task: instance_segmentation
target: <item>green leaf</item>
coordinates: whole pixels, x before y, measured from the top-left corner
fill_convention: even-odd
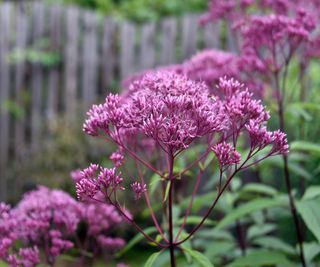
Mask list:
[[[277,190],[270,186],[262,184],[254,183],[249,183],[251,184],[247,184],[239,191],[240,195],[242,195],[246,193],[254,193],[261,194],[269,196],[275,196],[278,192]]]
[[[200,223],[203,218],[204,217],[196,216],[189,216],[187,219],[186,224],[193,225]],[[215,222],[209,219],[206,219],[204,223],[204,225],[211,225],[211,226],[216,224]],[[182,218],[175,222],[176,225],[181,225],[183,223],[184,219],[185,218]]]
[[[180,214],[181,209],[180,208],[178,205],[173,205],[172,208],[172,218],[173,222],[174,222],[178,221]]]
[[[311,199],[315,198],[320,196],[320,186],[311,186],[307,188],[304,194],[302,199],[304,200]]]
[[[316,144],[311,142],[303,141],[295,141],[290,144],[290,150],[294,151],[294,150],[298,151],[302,151],[309,152],[311,153],[320,155],[320,144]]]
[[[166,186],[164,200],[163,198],[163,202],[167,202],[166,201],[168,197],[169,192],[171,184],[171,181],[168,181]]]
[[[69,262],[78,262],[78,258],[70,255],[65,254],[61,254],[59,258]]]
[[[212,202],[215,198],[217,193],[215,192],[212,192],[200,195],[199,195],[194,199],[192,209],[193,211],[197,211],[201,209],[201,208],[208,207],[212,204]],[[187,209],[188,206],[190,201],[191,197],[190,197],[183,199],[180,205],[181,209]]]
[[[23,119],[25,117],[26,113],[24,108],[22,107],[16,102],[9,100],[8,100],[3,103],[3,107],[0,112],[7,111],[16,119]]]
[[[141,241],[144,240],[145,237],[140,233],[139,233],[129,241],[126,246],[119,251],[116,255],[116,257],[119,257],[123,255],[128,251],[135,245]],[[154,227],[150,227],[143,230],[147,235],[157,232],[157,229]]]
[[[296,253],[295,249],[291,246],[280,239],[275,237],[269,236],[265,236],[263,237],[259,237],[253,240],[252,242],[255,244],[259,245],[264,248],[269,248],[277,251],[281,251],[288,254],[295,255]]]
[[[312,110],[316,111],[320,111],[320,105],[319,107],[318,103],[304,102],[296,102],[292,104],[289,105],[296,107],[297,106],[304,107],[302,108]]]
[[[151,178],[150,180],[149,187],[150,196],[152,196],[158,187],[159,183],[161,182],[161,178],[158,174],[154,174]]]
[[[205,255],[197,251],[187,248],[184,247],[183,250],[189,254],[194,260],[198,262],[201,266],[206,267],[214,267],[213,265],[208,259]]]
[[[197,233],[197,237],[201,237],[206,239],[211,238],[215,240],[221,240],[234,241],[234,238],[232,234],[228,231],[221,229],[215,230],[217,229],[208,228],[207,230],[206,228],[201,230]]]
[[[320,253],[320,244],[315,242],[310,242],[312,243],[304,243],[303,246],[305,254],[306,260],[309,262],[311,262],[314,258],[315,257]]]
[[[204,171],[205,169],[205,167],[203,163],[201,162],[199,162],[198,165],[201,171]]]
[[[161,253],[163,251],[160,251],[152,254],[151,255],[146,262],[144,266],[145,267],[152,267],[153,265],[153,264],[157,258]]]
[[[208,164],[212,164],[211,163],[214,159],[215,158],[215,154],[214,153],[210,153],[206,159],[204,163],[204,169],[205,169],[210,165]]]
[[[305,180],[310,180],[312,179],[312,175],[307,170],[297,163],[292,162],[288,162],[290,163],[288,164],[290,172],[294,173],[299,176],[302,176],[300,177],[307,179]]]
[[[319,243],[320,241],[320,208],[319,210],[320,202],[320,198],[316,198],[318,199],[308,200],[303,200],[297,203],[297,208],[305,223],[309,230],[314,234],[318,241]]]
[[[192,262],[192,258],[190,254],[189,254],[183,249],[182,251],[189,265]],[[186,249],[192,249],[191,243],[190,239],[188,240],[187,241],[183,243],[182,247]],[[189,235],[184,231],[182,231],[180,239],[183,239],[187,237]]]
[[[226,256],[228,257],[230,252],[236,250],[237,245],[233,242],[227,241],[218,241],[220,242],[215,242],[216,245],[212,245],[212,242],[209,242],[202,244],[205,249],[205,254],[211,261],[215,260],[217,255]]]
[[[291,114],[297,118],[302,118],[306,121],[311,121],[312,119],[312,118],[311,114],[307,112],[307,110],[300,106],[291,106],[287,108],[287,111],[291,113]]]
[[[249,239],[253,239],[253,238],[267,234],[276,229],[276,225],[274,224],[257,224],[259,225],[255,225],[251,226],[248,230],[247,237]]]
[[[279,266],[279,265],[286,266],[293,266],[291,262],[282,254],[278,252],[263,250],[258,250],[260,251],[255,251],[245,256],[237,258],[236,260],[229,264],[224,267],[245,267],[243,266],[250,267],[272,266],[274,266],[272,265]]]
[[[227,226],[231,224],[237,220],[253,212],[268,208],[278,207],[288,205],[287,200],[280,198],[273,199],[267,198],[258,198],[260,199],[255,199],[242,205],[238,207],[232,211],[220,221],[216,227],[216,229],[222,228]]]
[[[299,166],[299,162],[292,160],[294,159],[292,155],[293,154],[290,154],[289,161],[288,165],[290,172],[297,174],[296,175],[306,179],[306,180],[310,180],[312,178],[312,174],[300,165]],[[279,160],[279,157],[272,157],[265,160],[263,165],[266,166],[267,163],[270,168],[270,164],[272,166],[276,166],[280,168],[283,168],[283,164],[282,160]],[[306,158],[306,156],[303,157]]]

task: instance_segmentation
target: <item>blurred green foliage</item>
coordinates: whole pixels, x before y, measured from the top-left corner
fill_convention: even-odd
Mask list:
[[[12,64],[16,64],[21,62],[36,63],[40,64],[46,67],[51,67],[55,66],[61,62],[61,55],[57,52],[51,47],[50,40],[46,38],[39,38],[34,44],[29,47],[25,49],[15,49],[9,54],[7,58],[8,62]]]

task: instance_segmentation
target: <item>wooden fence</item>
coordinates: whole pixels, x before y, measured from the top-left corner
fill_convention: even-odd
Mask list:
[[[198,24],[198,15],[191,14],[178,18],[166,18],[161,21],[137,25],[130,22],[123,21],[119,22],[109,17],[103,17],[94,12],[71,7],[55,5],[46,5],[39,2],[21,3],[22,4],[4,3],[0,6],[0,101],[1,105],[0,126],[0,199],[4,199],[7,191],[7,185],[5,172],[10,163],[16,158],[23,155],[23,151],[36,151],[41,145],[41,140],[44,122],[51,120],[58,114],[63,112],[67,116],[75,116],[77,104],[82,103],[88,105],[112,88],[115,82],[133,73],[160,65],[164,65],[180,62],[194,54],[198,50],[207,47],[221,47],[220,29],[219,25],[208,25],[202,28]],[[35,51],[42,53],[40,57]],[[232,41],[226,43],[232,46]]]

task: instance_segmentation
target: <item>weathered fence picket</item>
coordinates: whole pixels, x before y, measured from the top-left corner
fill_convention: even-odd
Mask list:
[[[97,19],[96,14],[88,11],[84,15],[84,34],[82,56],[82,82],[81,86],[82,88],[82,95],[83,101],[87,108],[91,104],[96,100],[97,94],[97,76],[98,62],[97,39]]]
[[[102,50],[101,55],[101,65],[102,87],[102,91],[103,91],[107,88],[111,88],[113,83],[115,66],[116,62],[115,53],[115,44],[116,23],[110,18],[106,18],[103,24]]]
[[[38,151],[42,144],[43,128],[61,113],[72,120],[76,117],[77,107],[87,107],[103,95],[114,86],[114,81],[125,78],[131,74],[153,67],[181,62],[205,47],[220,47],[220,24],[201,27],[198,23],[199,15],[191,14],[176,18],[169,17],[157,22],[150,22],[143,24],[137,24],[126,21],[118,21],[109,17],[101,17],[97,13],[69,6],[47,5],[42,2],[29,2],[14,3],[6,2],[0,5],[0,104],[0,200],[5,197],[7,185],[5,171],[12,159],[21,157],[25,151]],[[58,56],[57,60],[50,63],[41,61],[41,57],[33,58],[37,49],[44,55],[48,54]],[[9,61],[10,56],[18,51],[21,58],[14,61]],[[10,106],[18,105],[19,114],[11,114]],[[227,40],[227,45],[234,47],[234,40]],[[25,51],[32,51],[33,56],[29,57]]]
[[[184,58],[188,58],[194,54],[196,52],[197,48],[198,34],[197,36],[198,30],[198,23],[199,17],[196,15],[187,15],[183,17],[182,22],[182,45],[181,43],[182,51],[182,57]]]
[[[59,97],[61,93],[60,91],[61,75],[59,70],[59,66],[53,66],[49,71],[48,83],[47,106],[46,111],[47,119],[50,120],[54,119],[57,115],[59,107]],[[50,29],[49,33],[51,42],[50,44],[54,51],[61,52],[62,40],[62,7],[58,5],[54,5],[50,10],[49,15],[49,21]]]
[[[26,7],[22,2],[17,8],[15,14],[16,18],[15,32],[16,30],[16,40],[15,51],[23,51],[27,46],[28,37],[29,31],[28,17]],[[16,64],[14,72],[14,78],[15,86],[14,84],[15,101],[18,107],[23,111],[23,91],[25,90],[25,80],[26,62],[22,61]],[[27,115],[22,112],[19,116],[15,118],[14,125],[14,155],[18,156],[24,148],[25,144],[25,116]]]
[[[35,152],[39,148],[41,140],[41,135],[42,119],[41,115],[43,99],[44,79],[44,70],[39,62],[32,63],[31,88],[32,92],[31,119],[31,150]],[[44,36],[45,26],[45,6],[39,2],[35,2],[32,11],[32,37],[34,41],[33,44],[34,46],[38,46]]]
[[[221,46],[220,41],[220,23],[218,22],[214,24],[213,23],[209,23],[204,26],[204,43],[206,48],[218,48]]]
[[[68,117],[74,117],[76,114],[77,99],[77,95],[79,63],[78,55],[79,49],[79,41],[78,43],[79,35],[79,10],[73,7],[66,10],[66,28],[64,58],[64,84],[63,105],[65,110]]]
[[[2,178],[0,182],[0,188],[1,196],[5,199],[7,192],[7,184],[6,179],[4,179],[5,174],[5,170],[9,162],[9,141],[10,143],[9,135],[10,137],[9,128],[9,114],[5,107],[6,103],[9,99],[10,95],[10,67],[7,63],[6,55],[7,55],[9,51],[10,39],[10,34],[11,15],[11,11],[12,6],[7,3],[2,6],[2,8],[0,11],[0,89],[1,87],[0,94],[1,107],[0,120],[0,174]]]
[[[161,50],[160,59],[160,64],[163,65],[175,63],[176,53],[177,28],[177,20],[173,18],[166,18],[168,19],[164,19],[161,23],[161,45],[160,52]]]
[[[131,23],[129,22],[125,22],[121,24],[120,33],[120,42],[121,46],[120,53],[120,74],[121,78],[123,78],[127,77],[130,73],[135,72],[135,58],[136,42],[135,38],[136,30],[135,26]]]
[[[143,70],[154,67],[156,64],[155,43],[156,26],[155,23],[147,23],[141,27],[141,39],[140,50],[139,57],[140,55],[139,64],[139,70]]]

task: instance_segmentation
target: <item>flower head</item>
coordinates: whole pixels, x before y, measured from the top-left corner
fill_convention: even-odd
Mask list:
[[[82,211],[79,203],[75,201],[72,197],[60,190],[50,190],[45,187],[38,187],[38,189],[25,194],[23,198],[16,207],[10,210],[6,209],[6,214],[0,218],[0,257],[13,266],[35,266],[40,262],[38,247],[46,246],[48,250],[46,256],[49,263],[54,263],[56,257],[73,246],[73,243],[67,239],[70,235],[74,233],[82,217]],[[31,243],[35,247],[22,247],[17,253],[13,254],[8,250],[14,245],[15,240],[19,240],[22,244],[27,246]]]
[[[117,151],[112,153],[110,157],[110,159],[113,163],[116,168],[120,167],[122,165],[124,158],[124,156],[123,149],[119,148]]]
[[[289,148],[285,134],[278,130],[273,132],[267,131],[267,129],[261,122],[261,121],[254,120],[250,120],[246,127],[250,137],[252,151],[256,149],[261,150],[267,146],[272,144],[272,148],[269,154],[272,155],[282,154],[286,154],[289,152]]]
[[[121,177],[121,173],[117,173],[115,168],[108,169],[96,164],[91,164],[89,167],[80,172],[81,174],[80,178],[76,184],[76,190],[78,198],[82,200],[91,199],[95,197],[98,192],[102,191],[106,192],[110,189],[114,191],[119,189],[124,190],[121,184],[122,184],[123,178]]]
[[[241,155],[236,151],[234,147],[227,143],[223,142],[224,143],[219,143],[212,147],[213,152],[215,153],[218,159],[221,168],[226,167],[226,166],[240,163],[241,157]]]
[[[310,34],[314,27],[306,22],[310,20],[305,18],[307,15],[303,15],[292,18],[287,16],[270,14],[272,15],[258,16],[252,16],[241,24],[240,25],[241,32],[243,37],[242,52],[243,57],[252,59],[250,62],[255,64],[252,68],[258,67],[263,71],[264,69],[273,71],[283,67],[285,63],[291,56],[296,49],[303,43],[308,43],[310,36]]]
[[[131,187],[135,194],[135,198],[137,199],[141,198],[141,195],[147,191],[147,187],[146,184],[142,184],[138,182],[135,182],[131,184]]]
[[[110,105],[110,99],[116,99],[111,96],[108,97],[105,104],[93,107],[88,113],[89,117],[85,123],[84,130],[89,134],[96,135],[100,130],[106,134],[118,143],[122,143],[126,140],[126,136],[134,134],[143,134],[147,137],[152,139],[167,151],[175,152],[186,148],[191,144],[194,139],[198,138],[210,133],[219,132],[226,127],[226,119],[223,112],[222,107],[219,102],[209,96],[208,88],[204,83],[192,81],[185,76],[176,74],[171,72],[154,72],[146,75],[132,84],[129,89],[131,93],[124,98],[116,97],[117,101],[114,105]]]
[[[11,266],[16,267],[20,266],[25,267],[33,267],[37,266],[40,262],[40,258],[39,251],[37,247],[32,247],[30,248],[23,248],[19,249],[18,253],[14,255],[9,255],[7,259],[7,261],[10,265]]]
[[[238,77],[239,73],[238,66],[238,57],[234,54],[227,52],[212,49],[210,50],[206,50],[199,52],[194,56],[190,59],[186,61],[182,64],[183,68],[183,73],[191,79],[198,81],[203,81],[210,87],[214,89],[214,85],[219,82],[219,78],[224,76],[231,77]]]

